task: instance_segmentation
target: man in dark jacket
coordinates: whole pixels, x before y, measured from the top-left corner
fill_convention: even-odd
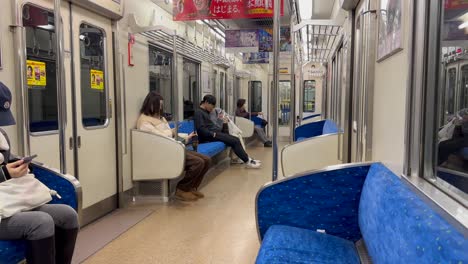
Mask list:
[[[231,147],[236,155],[245,163],[248,168],[260,168],[260,163],[250,158],[243,148],[239,139],[238,138],[222,132],[222,130],[211,120],[210,116],[210,112],[215,108],[216,102],[216,98],[211,95],[205,95],[200,105],[200,108],[195,111],[194,121],[198,136],[201,143],[205,142],[209,142],[220,141]]]

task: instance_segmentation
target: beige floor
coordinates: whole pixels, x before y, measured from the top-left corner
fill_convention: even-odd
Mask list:
[[[246,169],[241,165],[234,165],[219,174],[202,189],[206,196],[205,198],[193,203],[171,202],[167,205],[153,204],[139,205],[139,207],[154,209],[154,213],[109,244],[85,262],[89,264],[98,263],[172,263],[235,264],[254,263],[259,246],[255,225],[254,202],[257,191],[263,184],[271,180],[272,154],[271,148],[251,147],[247,151],[254,157],[263,161],[262,169],[256,170]]]

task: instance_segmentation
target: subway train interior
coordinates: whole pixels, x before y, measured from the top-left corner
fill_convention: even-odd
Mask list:
[[[286,263],[468,263],[468,0],[0,0],[0,131],[0,153],[9,152],[0,157],[0,264],[33,263],[200,263],[205,264]],[[26,178],[47,187],[47,201],[38,203],[31,202],[37,189],[22,190],[17,183]],[[44,209],[57,207],[70,209],[73,215],[65,220]],[[39,233],[45,220],[51,221],[51,237]],[[67,235],[69,219],[78,219],[74,235]],[[48,216],[46,220],[39,217],[25,217],[28,213]]]

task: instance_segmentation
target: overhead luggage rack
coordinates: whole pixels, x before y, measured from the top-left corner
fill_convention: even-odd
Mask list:
[[[340,39],[342,32],[342,26],[331,20],[305,20],[294,27],[294,31],[301,31],[304,48],[304,56],[306,61],[315,62],[326,62],[329,58]]]
[[[220,55],[214,54],[207,49],[205,49],[191,42],[176,34],[176,32],[167,28],[160,26],[154,26],[142,27],[137,24],[135,19],[133,15],[130,15],[130,26],[133,33],[141,35],[147,37],[149,41],[155,43],[153,44],[161,45],[167,48],[171,49],[175,48],[179,54],[183,54],[192,58],[198,60],[211,63],[217,65],[225,67],[230,67],[230,61],[225,57]]]

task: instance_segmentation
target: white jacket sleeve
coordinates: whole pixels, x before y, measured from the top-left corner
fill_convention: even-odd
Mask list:
[[[172,138],[172,130],[170,129],[166,129],[164,125],[165,124],[163,124],[157,126],[153,126],[151,123],[147,122],[143,122],[141,125],[141,127],[139,129],[142,131],[148,132],[162,136],[168,137]]]

